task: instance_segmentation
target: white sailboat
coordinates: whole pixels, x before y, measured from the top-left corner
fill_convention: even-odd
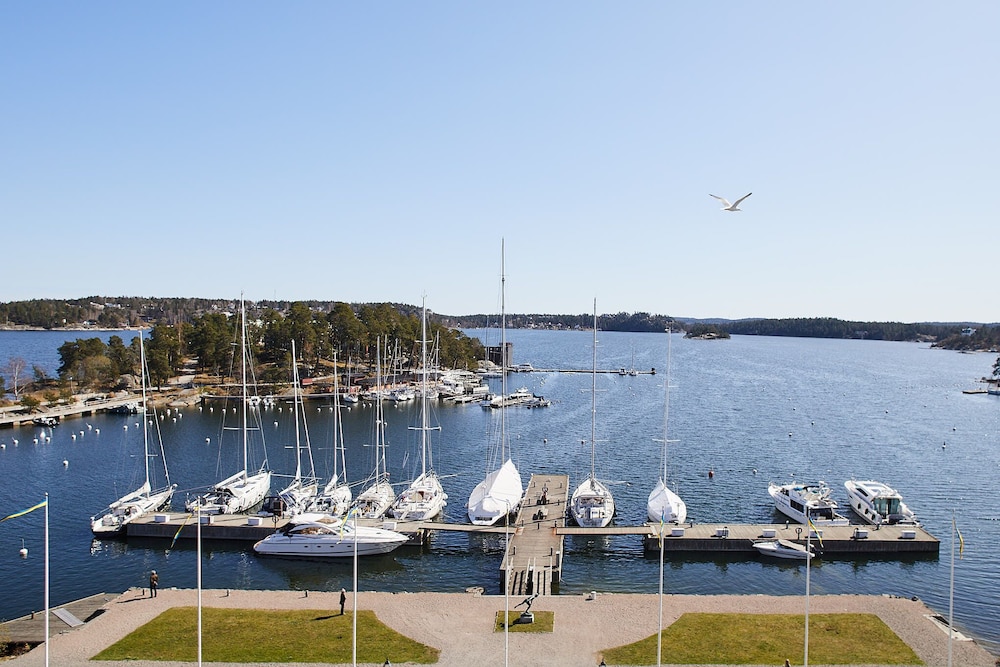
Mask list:
[[[520,473],[510,457],[506,433],[506,408],[500,407],[500,420],[499,441],[495,447],[491,447],[488,456],[486,477],[471,492],[467,506],[467,510],[470,521],[476,525],[493,525],[519,508],[524,492]],[[501,395],[506,395],[507,391],[506,380],[508,363],[505,330],[505,296],[504,253],[502,245],[501,297]]]
[[[277,494],[285,506],[284,513],[290,517],[305,512],[317,494],[318,484],[309,440],[308,429],[298,371],[295,341],[291,342],[293,373],[293,409],[295,425],[295,453],[296,467],[294,476],[290,484]],[[302,454],[303,448],[307,454],[308,466],[308,475],[302,476]],[[300,435],[304,435],[304,447]]]
[[[241,346],[242,394],[241,416],[242,452],[243,469],[213,486],[210,491],[186,503],[186,508],[190,513],[199,511],[203,514],[236,514],[249,511],[262,502],[270,489],[271,473],[267,468],[266,450],[259,470],[253,474],[248,474],[248,455],[250,426],[248,422],[248,415],[252,412],[257,423],[254,428],[263,437],[263,433],[260,427],[260,412],[253,408],[252,398],[257,398],[259,404],[259,397],[249,395],[247,378],[249,357],[245,303],[241,296],[240,334]]]
[[[672,332],[668,329],[668,345],[663,428],[663,438],[661,460],[661,472],[658,482],[648,496],[647,507],[647,515],[650,521],[664,523],[680,524],[686,522],[686,506],[683,500],[667,486],[667,474],[668,446],[671,441],[668,439],[669,395],[671,372],[671,340]]]
[[[176,485],[170,483],[161,437],[157,438],[159,442],[159,456],[163,464],[165,486],[155,491],[151,490],[151,482],[149,461],[152,456],[149,450],[149,428],[150,420],[159,430],[159,422],[154,408],[150,410],[152,416],[145,414],[147,395],[147,371],[142,334],[139,338],[140,354],[140,364],[143,416],[143,441],[144,483],[137,489],[113,502],[104,511],[90,518],[92,531],[96,536],[111,536],[120,534],[124,531],[127,524],[148,513],[157,511],[169,505]]]
[[[607,485],[596,478],[596,389],[597,367],[597,315],[595,298],[594,309],[593,363],[592,380],[591,460],[591,475],[575,489],[571,497],[570,506],[571,516],[580,527],[605,527],[612,521],[615,511],[614,499]]]
[[[447,495],[444,491],[439,478],[433,468],[430,443],[428,435],[431,430],[439,430],[439,427],[430,427],[428,423],[428,387],[427,378],[429,369],[427,364],[426,307],[424,302],[422,310],[422,355],[421,410],[421,425],[410,429],[421,431],[421,473],[394,502],[389,513],[396,519],[429,520],[440,514],[446,504]]]
[[[334,376],[333,398],[334,402],[333,411],[334,422],[332,431],[333,435],[333,471],[330,479],[321,492],[311,499],[307,511],[336,517],[343,516],[349,510],[353,495],[347,480],[346,469],[346,458],[344,442],[339,388],[338,384],[339,372],[335,371]],[[335,353],[334,358],[334,367],[337,368],[337,358]]]
[[[368,485],[359,495],[355,501],[356,514],[362,518],[377,519],[384,517],[395,499],[395,493],[389,481],[389,475],[387,470],[384,415],[382,400],[375,400],[373,405],[374,409],[374,431],[375,441],[374,445],[375,463],[373,472]],[[382,382],[381,341],[377,339],[376,364],[376,396],[382,396]]]

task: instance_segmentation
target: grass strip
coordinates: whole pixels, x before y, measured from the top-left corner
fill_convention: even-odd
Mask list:
[[[534,615],[534,623],[526,624],[518,622],[520,617],[520,612],[510,611],[507,615],[509,626],[509,632],[536,633],[549,633],[553,632],[554,620],[554,612],[550,611],[536,611],[531,613]],[[496,613],[494,627],[494,632],[503,632],[504,628],[503,620],[505,612],[501,610]]]
[[[258,663],[278,662],[315,663],[351,663],[352,657],[353,615],[319,610],[270,610],[202,608],[203,660],[209,662]],[[166,611],[95,656],[93,660],[141,660],[195,662],[197,658],[197,609],[193,607],[176,607]],[[387,627],[369,610],[358,610],[357,648],[359,662],[381,664],[387,659],[394,663],[413,663],[428,664],[437,662],[440,651],[412,640]]]
[[[803,664],[805,616],[792,614],[732,614],[686,613],[662,632],[662,659],[670,664],[781,665],[787,658],[794,664]],[[834,665],[868,664],[891,665],[921,665],[925,663],[875,614],[811,614],[809,618],[809,659],[811,663]],[[604,651],[602,657],[609,665],[656,665],[657,636],[654,634],[638,642]]]

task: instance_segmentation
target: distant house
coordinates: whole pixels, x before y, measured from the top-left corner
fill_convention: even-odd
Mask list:
[[[971,327],[962,328],[961,335],[966,336],[971,336],[975,334],[976,333],[976,329]]]

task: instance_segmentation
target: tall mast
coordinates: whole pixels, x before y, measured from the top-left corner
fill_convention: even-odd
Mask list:
[[[294,481],[299,481],[301,478],[301,468],[299,422],[299,415],[302,398],[300,393],[295,342],[293,338],[291,342],[293,369],[293,401],[295,432],[296,466]]]
[[[147,486],[150,486],[149,463],[148,438],[148,417],[146,416],[147,400],[146,377],[146,364],[144,352],[143,335],[142,330],[140,330],[140,346],[141,382],[143,417],[143,429],[145,481]],[[169,486],[169,479],[167,481]]]
[[[501,265],[501,398],[500,409],[501,413],[500,434],[500,461],[502,466],[506,459],[506,411],[507,389],[507,353],[505,331],[506,326],[505,313],[505,242],[502,238]]]
[[[427,464],[427,433],[428,429],[427,410],[427,358],[426,349],[427,345],[426,330],[426,299],[424,298],[422,302],[422,323],[421,336],[422,354],[421,363],[423,375],[422,375],[421,398],[421,462],[422,466],[421,470],[422,474],[426,474]]]
[[[246,375],[247,371],[247,334],[245,300],[241,292],[241,357],[242,379],[242,397],[243,401],[242,410],[242,427],[243,449],[243,457],[244,467],[242,472],[244,481],[247,479],[248,439],[248,429],[247,418],[248,404],[247,381]]]
[[[591,438],[592,460],[591,480],[593,481],[596,477],[595,469],[596,447],[596,392],[597,364],[597,318],[596,297],[594,303],[593,330],[593,354],[592,377],[592,419]]]
[[[662,455],[662,480],[666,486],[667,474],[667,464],[668,432],[669,402],[669,389],[671,374],[671,350],[672,342],[671,329],[669,326],[667,330],[668,338],[668,349],[665,388],[664,423],[664,431],[663,435],[664,441]]]

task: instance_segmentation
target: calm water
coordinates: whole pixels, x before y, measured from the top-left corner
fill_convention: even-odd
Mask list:
[[[958,624],[1000,653],[1000,501],[994,492],[1000,459],[1000,400],[995,396],[961,394],[990,372],[995,356],[945,352],[914,344],[734,336],[731,341],[690,341],[674,335],[670,413],[670,473],[695,522],[779,522],[766,491],[768,481],[825,479],[845,506],[844,479],[875,478],[897,486],[929,531],[943,541],[940,558],[822,560],[812,569],[812,592],[919,596],[938,612],[947,613],[952,514],[965,538],[964,557],[956,562],[955,613]],[[0,433],[0,517],[27,507],[51,494],[52,603],[143,584],[150,568],[159,571],[162,586],[195,586],[194,544],[157,541],[92,540],[87,518],[134,485],[141,434],[135,417],[101,415],[72,420],[52,430],[49,444],[33,444],[41,429],[26,427]],[[598,376],[598,475],[614,483],[619,525],[643,522],[646,497],[657,476],[662,428],[666,334],[602,333],[598,355],[601,368],[631,367],[661,370],[656,376]],[[589,465],[591,379],[587,374],[535,373],[511,375],[511,390],[523,384],[553,400],[550,409],[510,411],[509,428],[521,474],[563,472],[578,480]],[[424,549],[410,547],[361,563],[361,588],[386,591],[461,591],[476,584],[497,593],[503,538],[438,533]],[[351,564],[258,559],[246,543],[207,543],[203,572],[206,587],[333,590],[350,584]],[[235,443],[221,436],[221,410],[188,408],[161,421],[172,480],[179,485],[174,508],[181,508],[185,494],[234,472]],[[568,540],[561,592],[607,591],[656,592],[659,561],[644,554],[638,537]],[[801,565],[763,562],[754,557],[670,559],[664,589],[674,593],[803,594],[805,571]],[[436,407],[435,462],[450,497],[446,521],[463,521],[467,495],[482,476],[491,422],[496,416],[475,405]],[[38,512],[0,525],[0,618],[12,618],[42,607],[42,515]],[[509,331],[516,360],[544,368],[589,368],[590,332]],[[416,460],[416,406],[387,407],[390,468],[395,480],[406,480]],[[361,406],[345,414],[349,475],[358,480],[369,473],[372,410]],[[292,418],[286,405],[263,410],[270,467],[281,473],[291,473]],[[15,353],[34,364],[46,345],[57,347],[68,336],[0,332],[0,361]],[[331,413],[327,405],[311,405],[309,430],[319,472],[329,471]],[[22,538],[31,552],[25,561],[18,556]]]

